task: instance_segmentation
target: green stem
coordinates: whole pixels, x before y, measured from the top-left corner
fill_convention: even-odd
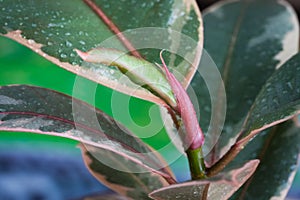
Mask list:
[[[194,150],[190,149],[189,149],[186,151],[189,163],[192,180],[195,180],[202,179],[206,178],[206,169],[203,156],[202,150],[201,146],[200,148]]]

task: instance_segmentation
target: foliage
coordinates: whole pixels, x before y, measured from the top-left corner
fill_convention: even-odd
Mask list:
[[[30,48],[45,58],[66,70],[118,91],[156,104],[168,113],[161,113],[166,119],[165,125],[171,139],[177,149],[186,151],[193,181],[178,183],[169,165],[160,154],[113,118],[93,106],[75,98],[46,88],[26,85],[8,85],[0,87],[0,130],[44,134],[68,138],[81,142],[82,157],[89,171],[101,182],[122,196],[113,195],[108,198],[121,199],[207,199],[259,199],[284,198],[290,186],[295,172],[300,146],[298,115],[300,111],[300,56],[298,52],[299,34],[298,22],[295,13],[285,1],[267,0],[225,1],[214,5],[203,12],[203,20],[196,1],[166,0],[137,2],[133,0],[124,1],[90,0],[63,1],[58,0],[41,3],[38,1],[0,0],[0,33]],[[186,94],[189,94],[195,107],[200,106],[200,115],[199,124],[204,132],[205,138],[204,144],[193,144],[199,136],[195,113]],[[162,49],[167,49],[165,57],[168,69],[159,54]],[[210,61],[215,61],[219,77],[213,71],[214,67]],[[108,196],[98,197],[91,196],[86,199],[104,199]],[[158,62],[163,62],[164,72],[157,66]]]

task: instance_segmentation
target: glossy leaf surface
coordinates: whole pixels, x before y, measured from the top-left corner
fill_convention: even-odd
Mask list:
[[[87,1],[77,0],[71,1],[55,0],[41,3],[40,1],[1,0],[0,3],[0,33],[5,36],[13,39],[27,46],[51,61],[67,70],[106,86],[131,95],[157,103],[163,103],[160,99],[142,88],[132,93],[134,87],[130,84],[119,84],[120,72],[117,71],[113,73],[107,66],[99,65],[90,65],[81,61],[74,51],[74,49],[78,49],[86,51],[100,45],[121,50],[126,50],[118,38],[104,22],[85,2],[92,2],[97,9],[101,9],[110,22],[117,26],[120,31],[125,31],[124,34],[134,47],[141,50],[141,55],[151,62],[159,61],[159,52],[162,48],[171,50],[174,53],[178,53],[182,57],[188,56],[190,60],[196,67],[199,61],[202,48],[202,23],[200,13],[195,1],[168,0],[158,1],[146,1],[142,3],[138,3],[134,0],[122,1],[111,1],[103,0]],[[196,69],[191,67],[191,64],[183,60],[174,54],[171,53],[168,60],[179,74],[184,85],[188,84]],[[185,40],[181,40],[179,36],[181,33],[186,35],[192,42],[187,44]],[[143,27],[157,27],[152,29]]]
[[[97,147],[99,154],[105,152],[109,153],[112,156],[103,158],[102,157],[101,161],[109,164],[115,157],[134,163],[137,167],[135,172],[147,172],[157,177],[158,181],[162,185],[167,185],[175,182],[171,172],[160,156],[155,154],[153,150],[132,134],[124,127],[115,121],[104,113],[85,103],[60,93],[47,89],[37,87],[21,85],[17,86],[2,86],[0,89],[0,130],[28,132],[58,136],[73,139],[83,143],[87,145]],[[122,168],[122,166],[114,165],[115,169]]]
[[[202,128],[207,131],[213,142],[218,141],[217,145],[210,151],[206,159],[209,166],[216,162],[230,147],[235,141],[251,106],[262,87],[278,66],[285,62],[290,57],[298,51],[298,45],[299,29],[296,15],[289,5],[283,1],[269,0],[263,1],[256,0],[252,1],[227,1],[216,4],[204,12],[205,49],[215,62],[220,71],[226,90],[227,104],[217,99],[221,93],[217,93],[214,97],[209,98],[210,95],[204,82],[200,75],[196,75],[192,81],[191,85],[196,93],[199,103],[201,117],[200,122]],[[226,108],[226,118],[224,127],[220,127],[224,116],[219,116],[218,113]],[[223,128],[220,138],[214,134],[219,132],[220,128]],[[209,127],[209,116],[212,116],[212,120],[213,124]],[[211,104],[216,105],[213,112]]]
[[[258,168],[254,174],[232,199],[274,199],[285,199],[294,177],[297,170],[298,160],[298,156],[300,152],[300,127],[297,127],[293,121],[289,121],[271,128],[263,133],[261,133],[249,143],[230,165],[245,162],[245,160],[257,158],[261,161]]]
[[[286,120],[292,117],[300,112],[300,54],[297,54],[280,67],[267,81],[257,97],[250,111],[244,126],[244,130],[240,136],[240,140],[244,140],[244,138],[251,137],[258,132],[266,128]]]
[[[248,162],[243,166],[239,168],[236,168],[218,175],[210,179],[189,182],[172,185],[164,188],[159,189],[151,193],[150,195],[153,199],[158,200],[187,199],[194,200],[198,200],[203,198],[203,192],[207,184],[210,184],[209,189],[207,195],[207,200],[216,200],[214,199],[223,200],[228,199],[254,172],[259,162],[258,160],[253,160]]]

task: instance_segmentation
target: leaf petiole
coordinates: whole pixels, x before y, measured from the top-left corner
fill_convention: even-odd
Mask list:
[[[186,152],[187,156],[188,156],[190,171],[192,179],[193,180],[197,180],[206,178],[206,169],[203,156],[202,147],[201,147],[197,149],[188,149]]]

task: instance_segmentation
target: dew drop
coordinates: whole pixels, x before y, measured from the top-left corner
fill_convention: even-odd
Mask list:
[[[266,91],[267,89],[267,92],[271,92],[272,90],[272,88],[271,87],[267,87]]]
[[[292,90],[293,90],[293,84],[292,86],[291,82],[287,82],[287,86]]]
[[[115,71],[112,69],[108,72],[110,72],[110,74],[114,74]]]
[[[47,45],[51,46],[52,44],[53,46],[53,43],[49,41],[48,43],[47,41]]]
[[[37,27],[37,24],[33,23],[32,22],[32,27]]]
[[[68,32],[64,34],[67,36],[70,36],[72,34]]]
[[[211,111],[210,110],[210,107],[208,106],[204,106],[204,110],[207,112]]]
[[[87,44],[83,41],[81,40],[80,40],[79,43],[83,45]]]
[[[62,58],[66,58],[68,56],[65,54],[60,54],[61,59]]]
[[[72,47],[72,43],[68,41],[66,41],[66,46],[68,47]]]

